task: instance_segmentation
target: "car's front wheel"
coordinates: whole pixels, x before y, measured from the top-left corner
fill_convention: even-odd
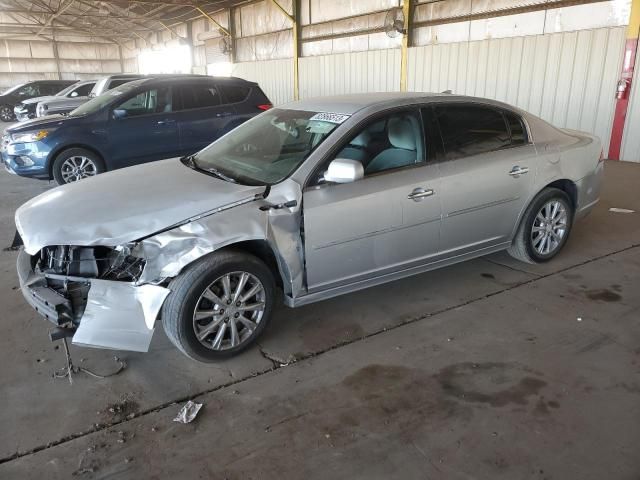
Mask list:
[[[528,263],[542,263],[550,260],[559,253],[567,241],[572,225],[574,212],[571,201],[565,192],[556,188],[546,188],[536,196],[525,212],[511,247],[508,250],[509,254],[518,260]]]
[[[170,293],[162,308],[162,322],[168,338],[188,357],[203,362],[211,362],[237,354],[251,345],[260,336],[270,319],[275,297],[275,284],[271,272],[261,260],[246,253],[229,250],[213,253],[195,262],[169,283]]]
[[[71,148],[60,152],[54,160],[53,169],[53,174],[54,178],[59,185],[76,182],[83,179],[94,176],[105,171],[104,161],[97,154],[89,150],[81,148]]]
[[[15,120],[15,116],[12,108],[8,105],[0,105],[0,120],[4,122],[11,122]]]

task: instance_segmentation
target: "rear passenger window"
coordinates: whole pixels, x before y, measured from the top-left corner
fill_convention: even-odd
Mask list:
[[[210,84],[206,84],[202,85],[186,85],[173,87],[180,99],[180,110],[186,110],[200,108],[217,106],[222,103],[217,88]]]
[[[519,116],[511,112],[505,112],[505,116],[509,125],[510,130],[511,134],[512,144],[513,146],[522,145],[528,143],[528,139],[526,133],[522,120]]]
[[[472,105],[449,105],[445,106],[436,106],[434,109],[440,128],[445,151],[445,159],[450,160],[476,155],[496,150],[511,145],[511,139],[502,113],[491,108]]]
[[[238,103],[244,101],[248,97],[250,92],[250,88],[246,87],[230,85],[218,85],[218,89],[219,88],[225,100],[225,103]]]

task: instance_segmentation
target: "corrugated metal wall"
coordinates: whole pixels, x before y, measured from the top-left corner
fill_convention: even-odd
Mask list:
[[[270,99],[276,105],[288,102],[293,100],[293,63],[292,59],[279,59],[277,60],[254,62],[245,62],[233,64],[231,75],[258,82],[265,93]]]
[[[59,61],[56,62],[52,43],[38,40],[0,40],[0,88],[40,79],[58,79],[57,69],[59,64],[61,79],[81,79],[96,78],[108,74],[121,72],[119,49],[116,44],[61,41],[57,42]]]
[[[625,126],[622,141],[620,159],[633,162],[640,162],[640,70],[636,68],[640,66],[640,50],[638,50],[635,62],[636,67],[632,87],[630,94]]]
[[[401,53],[399,49],[390,49],[317,56],[299,58],[299,64],[300,98],[347,93],[366,92],[398,91],[400,87],[400,69]]]
[[[620,69],[625,35],[625,27],[616,27],[542,35],[424,46],[409,49],[408,66],[408,89],[414,91],[439,92],[450,89],[453,93],[492,98],[518,106],[558,126],[592,132],[600,137],[607,152],[613,116],[615,87]]]

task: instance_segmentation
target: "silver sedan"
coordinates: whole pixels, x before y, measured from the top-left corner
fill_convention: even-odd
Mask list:
[[[300,101],[262,113],[194,155],[124,169],[48,191],[23,205],[16,213],[16,225],[25,245],[17,260],[21,286],[27,302],[58,326],[57,336],[72,336],[75,344],[146,352],[159,317],[170,340],[190,358],[211,362],[240,352],[256,340],[270,320],[279,288],[288,307],[300,306],[502,250],[527,263],[547,262],[557,255],[566,243],[574,221],[588,213],[598,201],[603,171],[601,142],[593,135],[557,128],[521,110],[497,101],[450,95],[388,93],[341,96]]]

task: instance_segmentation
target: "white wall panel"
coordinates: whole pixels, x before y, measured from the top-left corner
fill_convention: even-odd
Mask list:
[[[517,106],[539,116],[557,126],[593,132],[600,137],[607,152],[613,115],[615,86],[620,69],[625,33],[624,26],[591,30],[448,44],[429,45],[410,48],[408,56],[408,89],[414,91],[439,92],[450,89],[455,93],[497,99]],[[634,92],[638,99],[637,115],[638,133],[640,133],[640,93]],[[636,156],[640,157],[640,135],[636,134],[637,141]]]
[[[300,91],[301,98],[348,93],[396,91],[400,88],[400,59],[401,54],[399,49],[380,50],[308,57],[300,58],[299,63]]]
[[[621,160],[636,162],[640,162],[640,75],[638,69],[636,68],[631,90],[622,141],[620,157]],[[640,66],[640,50],[638,50],[635,62],[635,66]]]
[[[273,104],[277,105],[288,102],[293,100],[293,61],[290,57],[289,59],[282,59],[266,61],[236,63],[232,67],[232,75],[248,80],[257,82]]]

